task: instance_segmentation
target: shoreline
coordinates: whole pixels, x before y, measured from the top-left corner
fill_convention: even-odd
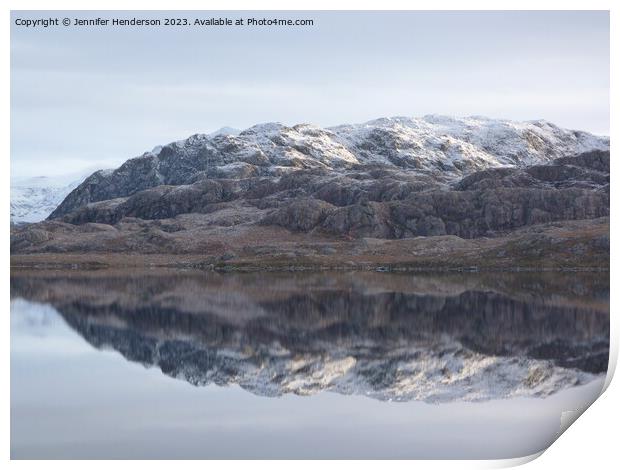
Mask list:
[[[187,269],[211,272],[290,272],[357,271],[390,272],[448,272],[452,273],[485,272],[609,272],[609,264],[596,266],[588,265],[561,265],[555,260],[543,260],[535,265],[531,263],[499,264],[484,262],[478,264],[453,262],[442,260],[419,260],[383,261],[364,259],[353,259],[345,257],[338,259],[303,259],[293,260],[243,259],[226,261],[216,260],[211,256],[199,255],[186,255],[141,254],[129,255],[116,253],[108,254],[97,253],[83,254],[30,254],[10,255],[10,270],[102,270],[119,268],[166,269]]]
[[[609,218],[554,222],[528,226],[496,237],[462,238],[452,235],[392,239],[365,237],[353,239],[329,237],[321,233],[292,232],[280,227],[255,225],[230,227],[226,229],[200,226],[200,216],[192,216],[188,229],[168,233],[157,230],[150,223],[138,232],[101,224],[86,224],[78,226],[56,222],[46,222],[12,234],[10,264],[12,268],[63,269],[144,268],[174,268],[221,272],[366,271],[421,272],[533,271],[608,271],[610,266]]]

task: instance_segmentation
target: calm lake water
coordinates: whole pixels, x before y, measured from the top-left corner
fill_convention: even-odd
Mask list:
[[[11,277],[11,457],[20,458],[509,458],[525,456],[546,448],[558,436],[563,412],[582,409],[599,397],[607,368],[609,341],[609,277],[607,273],[413,275],[363,272],[295,274],[218,274],[190,271],[152,270],[148,271],[13,271]]]

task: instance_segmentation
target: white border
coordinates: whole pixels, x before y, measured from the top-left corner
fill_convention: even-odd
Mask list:
[[[8,307],[9,298],[9,246],[10,128],[10,10],[251,10],[345,10],[349,9],[384,10],[605,10],[611,10],[611,84],[618,75],[618,7],[610,0],[592,0],[588,1],[568,0],[561,1],[541,0],[502,1],[476,0],[466,2],[455,0],[393,0],[348,2],[341,0],[299,0],[295,2],[280,0],[251,1],[247,0],[215,1],[183,0],[170,1],[158,0],[145,1],[129,0],[90,1],[86,4],[77,0],[44,1],[40,0],[4,1],[0,25],[4,44],[2,48],[2,94],[5,103],[2,124],[4,151],[1,192],[5,213],[0,230],[5,241],[3,280],[1,286],[4,305]],[[528,465],[532,468],[546,468],[551,465],[569,469],[590,466],[594,468],[609,468],[611,462],[617,461],[617,424],[614,420],[618,415],[619,389],[616,381],[609,383],[612,376],[611,372],[606,381],[607,389],[588,411],[539,458]],[[10,340],[8,308],[4,312],[2,376],[1,391],[4,405],[1,410],[2,425],[0,435],[3,445],[3,461],[8,462],[10,458],[10,399],[9,394]],[[419,461],[412,464],[430,468],[495,468],[522,464],[534,459],[538,455],[519,459],[496,461]],[[615,319],[617,300],[613,289],[616,278],[613,269],[616,253],[617,226],[612,218],[611,229],[612,293],[611,304],[611,322],[612,340],[610,354],[610,371],[614,371],[618,355],[618,323]],[[22,468],[31,468],[42,464],[51,469],[80,468],[84,463],[76,461],[58,461],[44,462],[12,461],[9,465]],[[287,468],[292,465],[303,468],[314,468],[315,462],[258,461],[251,464],[259,468]],[[347,462],[319,464],[343,468],[374,468],[374,462]],[[618,132],[618,121],[614,113],[616,108],[612,105],[610,132],[613,156]],[[412,462],[391,461],[380,463],[393,468],[409,468]],[[174,464],[196,468],[205,466],[205,462],[187,461]],[[221,468],[235,468],[240,462],[229,461],[216,464]],[[88,462],[89,467],[102,468],[109,465],[106,461]],[[617,89],[611,86],[611,103],[619,103]],[[611,186],[611,205],[615,207],[616,198],[615,181]],[[155,468],[163,468],[168,463],[159,461],[147,463]],[[113,464],[124,468],[135,465],[124,460]],[[615,164],[612,156],[612,176]]]

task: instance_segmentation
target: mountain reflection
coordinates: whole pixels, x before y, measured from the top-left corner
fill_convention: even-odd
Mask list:
[[[274,397],[290,392],[302,395],[327,390],[345,394],[360,394],[383,400],[422,400],[426,401],[479,400],[517,396],[545,396],[588,381],[607,370],[609,342],[609,279],[607,274],[535,274],[397,275],[381,273],[259,274],[220,274],[166,270],[146,272],[13,272],[11,279],[11,297],[52,305],[74,330],[96,348],[113,348],[128,360],[159,368],[164,374],[196,384],[238,385],[255,394]]]

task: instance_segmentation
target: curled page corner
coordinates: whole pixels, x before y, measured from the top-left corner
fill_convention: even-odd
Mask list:
[[[580,408],[573,410],[567,410],[561,413],[560,422],[560,429],[558,435],[558,437],[562,435],[583,413],[586,409]]]

